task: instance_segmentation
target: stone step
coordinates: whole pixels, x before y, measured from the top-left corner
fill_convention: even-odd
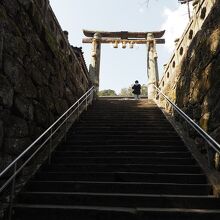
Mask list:
[[[112,164],[110,165],[106,163],[104,164],[94,164],[90,163],[86,164],[87,163],[83,164],[72,165],[64,164],[53,164],[49,165],[49,166],[45,164],[42,168],[45,172],[45,170],[50,171],[60,171],[67,172],[65,171],[90,172],[129,172],[160,173],[184,173],[197,174],[202,173],[202,171],[200,167],[196,165],[170,165],[162,164],[158,163],[157,165],[147,164]]]
[[[79,206],[45,205],[39,204],[35,205],[31,204],[18,204],[14,205],[16,216],[12,219],[17,220],[40,220],[62,220],[60,219],[69,220],[75,219],[80,220],[130,220],[220,220],[220,209],[214,209],[210,210],[206,209],[200,209],[168,208],[137,208],[112,207],[96,206],[84,206],[86,205]]]
[[[51,164],[45,163],[31,179],[15,201],[13,213],[13,220],[39,219],[66,220],[76,219],[81,220],[151,220],[215,220],[220,218],[220,200],[212,195],[212,189],[205,176],[203,171],[190,154],[189,150],[160,110],[152,101],[110,100],[97,101],[85,112],[69,131],[67,135],[67,141],[63,141],[52,154]]]
[[[132,134],[128,135],[121,135],[116,134],[108,135],[100,133],[98,134],[68,134],[67,138],[71,140],[73,139],[76,140],[89,140],[93,141],[98,139],[101,140],[135,140],[139,141],[148,140],[165,140],[163,139],[177,141],[182,141],[180,137],[174,134],[173,135],[169,134],[171,135],[164,134],[166,135],[156,134],[140,134],[136,135]]]
[[[191,153],[186,151],[187,150],[183,151],[136,151],[134,148],[134,151],[102,151],[82,151],[84,150],[79,151],[75,150],[74,152],[74,147],[72,151],[55,151],[53,154],[53,155],[63,157],[119,157],[121,158],[134,156],[132,157],[162,157],[167,158],[171,157],[182,158],[192,158]]]
[[[59,205],[74,206],[89,206],[112,207],[137,208],[137,207],[148,208],[169,208],[192,209],[208,209],[213,210],[220,209],[219,199],[211,196],[194,196],[172,195],[163,195],[145,194],[141,195],[137,194],[123,194],[93,193],[86,193],[78,192],[80,193],[57,192],[22,192],[18,198],[16,203],[43,204]]]
[[[196,163],[194,159],[190,158],[174,158],[170,157],[166,158],[162,157],[127,157],[125,158],[119,157],[72,157],[54,156],[52,159],[52,163],[59,164],[65,164],[74,165],[86,163],[99,164],[108,163],[109,165],[114,164],[147,164],[145,163],[152,164],[158,164],[159,160],[161,164],[170,165],[193,165]]]
[[[102,125],[98,126],[94,123],[87,126],[88,125],[83,125],[79,124],[71,130],[70,129],[70,133],[73,129],[74,132],[75,130],[80,132],[83,131],[88,131],[88,132],[92,131],[99,132],[101,131],[106,132],[104,131],[110,132],[119,131],[128,132],[126,131],[133,132],[139,132],[141,131],[157,133],[165,133],[174,132],[174,130],[173,128],[169,126],[169,128],[165,127],[161,127],[157,126],[156,129],[156,130],[151,128],[154,126],[145,126],[137,124],[134,128],[134,126],[116,125],[118,126]]]
[[[90,129],[86,129],[78,129],[72,130],[68,132],[68,135],[106,135],[106,136],[113,135],[117,135],[128,136],[132,135],[133,136],[144,135],[161,136],[165,136],[170,137],[168,136],[173,136],[177,135],[175,131],[171,131],[167,130],[161,131],[158,135],[158,131],[155,131],[151,129],[145,130],[147,129],[139,130],[125,130],[117,129],[114,130],[102,128]]]
[[[43,172],[38,172],[34,178],[35,180],[44,181],[48,180],[51,181],[86,181],[119,182],[133,182],[134,180],[137,182],[150,182],[171,183],[194,184],[203,184],[207,183],[206,176],[203,174],[192,174],[188,173],[184,174],[174,173],[152,173],[124,172],[71,172],[73,171],[67,172],[66,171],[62,172],[54,171],[56,172],[49,172],[45,171]]]
[[[180,145],[172,144],[174,145],[168,144],[164,144],[160,143],[152,145],[138,144],[128,145],[130,144],[122,144],[118,145],[114,144],[108,144],[108,143],[96,145],[90,145],[87,143],[81,144],[83,143],[73,144],[63,143],[63,145],[60,145],[57,149],[58,151],[62,150],[63,152],[68,151],[76,150],[85,151],[130,151],[138,151],[140,152],[145,151],[143,152],[150,151],[159,152],[163,151],[170,152],[176,151],[177,152],[188,152],[188,149],[183,145],[182,144]]]
[[[115,122],[111,120],[112,121],[87,121],[89,120],[82,121],[82,120],[78,123],[80,123],[80,126],[88,126],[86,127],[93,126],[108,126],[121,127],[125,126],[134,127],[140,127],[142,126],[147,127],[151,128],[149,127],[167,128],[173,129],[172,125],[169,123],[167,123],[161,124],[161,122],[145,121],[130,121],[132,122],[126,121],[121,121]]]
[[[108,119],[102,118],[104,119],[100,118],[95,119],[91,118],[87,119],[88,118],[83,118],[79,119],[79,123],[84,123],[89,124],[93,123],[104,124],[132,124],[130,125],[137,124],[144,124],[148,125],[152,123],[152,124],[160,126],[170,126],[171,124],[164,118],[159,120],[149,119],[144,119],[140,118],[138,119],[132,118],[134,119],[124,118],[114,118],[112,117]]]
[[[98,139],[94,140],[88,139],[89,140],[77,139],[73,139],[75,138],[69,139],[68,138],[67,143],[74,145],[88,145],[92,146],[99,145],[103,145],[110,144],[108,145],[114,144],[112,145],[116,144],[135,145],[144,145],[142,144],[149,145],[161,145],[159,144],[168,145],[179,145],[183,144],[183,141],[180,139],[179,138],[176,140],[160,137],[162,138],[158,138],[152,139],[154,138],[148,139],[139,139],[138,141],[136,140],[127,140],[117,139],[119,140],[111,139],[107,140],[103,139]]]
[[[112,182],[78,181],[41,181],[33,180],[29,182],[26,188],[27,192],[80,192],[103,193],[120,193],[143,194],[154,194],[189,195],[207,195],[212,193],[212,189],[210,185],[206,184],[198,184],[164,183],[158,183],[136,182]]]

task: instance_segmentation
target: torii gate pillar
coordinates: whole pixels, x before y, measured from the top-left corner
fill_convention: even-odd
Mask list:
[[[158,65],[157,58],[158,58],[156,50],[156,43],[154,37],[152,33],[148,33],[147,39],[148,41],[147,45],[148,47],[148,62],[147,66],[148,82],[148,99],[154,99],[156,95],[156,90],[154,86],[158,86],[159,77],[158,70]]]
[[[134,44],[142,44],[147,45],[148,51],[147,49],[148,58],[147,62],[148,84],[148,99],[154,99],[156,94],[156,90],[154,86],[158,86],[159,77],[158,72],[157,55],[156,48],[156,44],[164,44],[166,39],[161,39],[165,32],[166,31],[142,32],[130,32],[126,31],[116,32],[94,31],[83,30],[85,36],[89,38],[83,38],[83,43],[92,43],[92,58],[91,63],[89,68],[89,72],[92,82],[95,87],[97,92],[99,88],[99,79],[100,63],[101,47],[101,43],[109,43],[114,44],[114,48],[118,48],[118,44],[120,43],[122,44],[122,48],[126,48],[126,44],[129,44],[129,47],[132,48]]]
[[[99,81],[100,65],[101,47],[101,35],[99,33],[95,33],[93,37],[92,42],[91,63],[89,67],[89,74],[91,78],[91,81],[95,87],[97,93],[99,89]]]

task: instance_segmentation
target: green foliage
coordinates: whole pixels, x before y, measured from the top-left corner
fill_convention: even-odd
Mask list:
[[[98,96],[117,96],[116,92],[114,90],[108,89],[107,90],[103,90],[99,91]]]
[[[132,85],[127,88],[122,88],[120,93],[119,96],[130,97],[128,96],[133,96],[132,91],[133,91],[132,88],[133,85]]]
[[[128,97],[133,96],[132,90],[133,92],[132,86],[134,85],[131,85],[127,88],[122,88],[119,94],[119,96]],[[147,96],[148,92],[147,94],[148,89],[147,91],[147,85],[143,84],[141,87],[141,95],[143,96]]]

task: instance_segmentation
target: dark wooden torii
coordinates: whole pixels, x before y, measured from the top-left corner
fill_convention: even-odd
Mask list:
[[[83,43],[92,43],[92,58],[91,63],[89,69],[90,76],[98,92],[99,84],[99,74],[100,66],[101,44],[103,43],[105,44],[110,43],[114,44],[114,48],[118,48],[118,44],[122,43],[122,48],[126,48],[126,44],[130,44],[129,45],[132,49],[134,44],[144,44],[148,46],[148,58],[147,62],[148,84],[148,98],[152,99],[155,95],[155,90],[154,85],[158,84],[159,76],[158,72],[157,59],[156,44],[164,44],[166,39],[161,39],[165,32],[165,31],[141,32],[131,32],[125,31],[115,32],[97,31],[83,30],[84,35],[87,37],[82,40]]]

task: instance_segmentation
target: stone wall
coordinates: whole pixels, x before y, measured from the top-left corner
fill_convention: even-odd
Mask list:
[[[160,87],[168,97],[170,97],[181,109],[204,129],[209,133],[220,143],[220,62],[220,0],[198,0],[193,2],[199,3],[195,6],[194,15],[181,38],[176,41],[176,48],[173,55],[168,63],[165,67],[165,71],[160,83]]]
[[[49,4],[49,0],[0,0],[0,164],[0,168],[4,166],[20,153],[70,106],[78,98],[89,88],[90,83],[86,66],[82,59],[79,59],[79,55],[76,56],[74,47],[71,46],[68,41],[67,32],[63,32]]]

